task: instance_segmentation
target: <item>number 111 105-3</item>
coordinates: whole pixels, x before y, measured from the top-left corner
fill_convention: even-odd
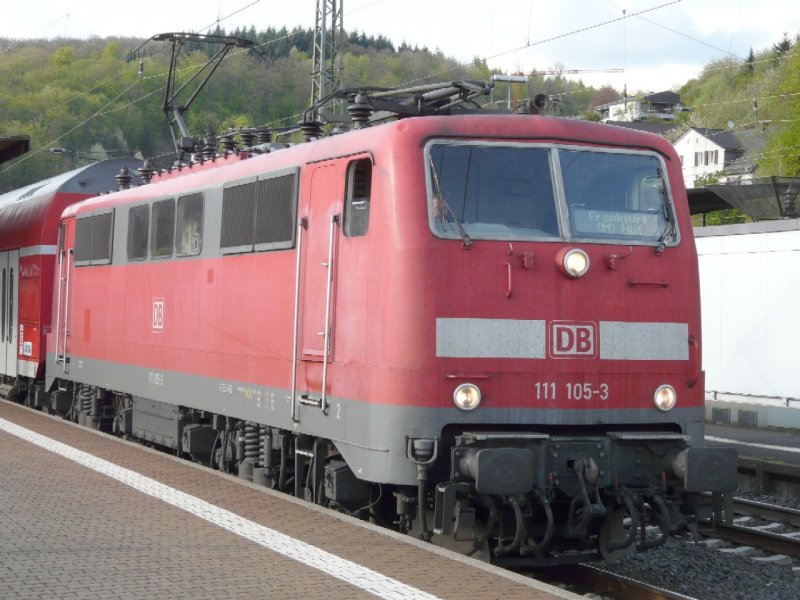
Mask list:
[[[537,401],[548,400],[554,400],[566,396],[567,401],[577,401],[597,399],[602,400],[607,400],[609,396],[609,387],[607,383],[569,382],[563,384],[559,384],[555,382],[537,382],[534,386],[535,398]]]

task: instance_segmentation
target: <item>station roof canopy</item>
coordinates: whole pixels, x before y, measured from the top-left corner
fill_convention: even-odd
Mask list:
[[[757,178],[736,184],[713,184],[703,188],[687,189],[689,205],[691,215],[735,208],[757,221],[796,218],[800,215],[800,177],[772,177]]]
[[[693,215],[729,209],[733,207],[721,197],[713,191],[704,187],[702,188],[694,188],[686,189],[687,193],[690,212]]]
[[[9,137],[0,137],[0,164],[1,164],[29,151],[30,147],[30,138],[27,136],[13,136]]]

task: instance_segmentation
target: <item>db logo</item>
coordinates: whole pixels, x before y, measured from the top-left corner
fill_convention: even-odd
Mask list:
[[[592,322],[553,321],[550,325],[550,340],[549,347],[551,358],[593,358],[597,355],[596,346],[596,325]]]
[[[164,330],[164,299],[158,299],[153,301],[152,308],[152,328],[154,332],[159,332]]]

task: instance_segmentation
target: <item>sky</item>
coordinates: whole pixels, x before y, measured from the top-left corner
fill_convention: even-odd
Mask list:
[[[610,85],[620,91],[625,87],[629,93],[674,90],[699,74],[707,63],[728,57],[746,58],[751,48],[757,52],[771,47],[788,33],[791,40],[800,33],[800,4],[795,0],[468,0],[448,2],[428,0],[336,0],[343,3],[344,30],[385,36],[398,47],[402,42],[425,47],[468,64],[476,57],[485,59],[490,67],[509,73],[560,69],[592,86]],[[313,28],[318,0],[47,0],[4,1],[0,26],[0,38],[77,38],[118,36],[147,38],[158,33],[178,31],[208,32],[217,22],[229,32],[238,26]]]

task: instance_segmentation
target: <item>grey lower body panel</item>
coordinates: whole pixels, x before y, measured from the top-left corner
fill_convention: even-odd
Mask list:
[[[72,357],[69,373],[58,378],[100,387],[138,397],[215,413],[332,440],[358,478],[376,482],[417,486],[417,470],[406,455],[408,438],[438,438],[446,425],[462,426],[466,430],[479,426],[516,426],[528,428],[532,426],[605,426],[642,424],[677,423],[690,438],[690,445],[702,445],[704,407],[676,409],[667,414],[651,409],[618,410],[503,409],[481,408],[469,414],[454,408],[434,408],[372,403],[331,396],[327,413],[314,406],[299,406],[297,423],[291,419],[291,389],[265,386],[231,379],[226,380],[83,358]],[[48,374],[64,372],[54,364],[54,355],[48,355]]]

